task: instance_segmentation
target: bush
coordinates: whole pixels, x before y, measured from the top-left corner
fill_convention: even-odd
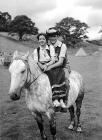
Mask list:
[[[8,66],[7,67],[10,65],[12,56],[8,55],[9,56],[5,56],[4,59],[4,66]]]
[[[95,45],[102,46],[102,40],[88,40],[86,41]]]

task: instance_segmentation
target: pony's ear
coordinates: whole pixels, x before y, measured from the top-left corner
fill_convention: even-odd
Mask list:
[[[29,55],[30,55],[29,51],[22,57],[24,60],[28,60]]]
[[[16,50],[13,55],[13,59],[15,59],[18,55],[18,51]]]
[[[30,54],[29,50],[26,54],[27,59],[28,58]]]

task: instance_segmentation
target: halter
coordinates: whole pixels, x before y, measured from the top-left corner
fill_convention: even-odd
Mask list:
[[[28,65],[27,68],[27,76],[24,86],[26,89],[30,89],[29,88],[38,78],[42,73],[35,78],[34,77],[33,75],[33,80],[31,82],[31,76],[32,74],[30,68],[28,66],[30,65],[26,64]],[[29,74],[30,72],[30,80],[28,82]]]
[[[27,89],[29,89],[29,88],[39,77],[42,73],[38,75],[38,76],[34,78],[34,77],[33,75],[33,80],[31,82],[31,75],[32,75],[29,64],[27,61],[22,58],[18,57],[19,58],[15,58],[15,60],[22,60],[27,67],[27,77],[25,81],[24,87]],[[29,76],[29,72],[30,74],[30,79]],[[29,79],[29,80],[28,81],[28,79]]]

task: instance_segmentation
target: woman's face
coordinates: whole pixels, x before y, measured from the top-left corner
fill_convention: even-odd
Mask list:
[[[41,46],[45,46],[46,44],[46,40],[45,36],[41,35],[40,37],[39,35],[39,43]]]

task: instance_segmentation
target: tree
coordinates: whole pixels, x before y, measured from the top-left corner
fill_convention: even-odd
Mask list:
[[[38,33],[38,29],[39,28],[35,27],[35,23],[31,21],[32,20],[25,15],[19,15],[21,16],[17,16],[13,19],[15,20],[12,20],[9,26],[9,29],[10,33],[17,33],[19,37],[19,40],[22,40],[23,35],[26,34],[37,34]]]
[[[88,27],[89,26],[85,23],[80,22],[79,20],[75,20],[75,19],[71,17],[67,17],[63,19],[58,23],[56,23],[55,29],[57,29],[61,34],[63,38],[65,43],[66,43],[69,48],[69,46],[73,46],[78,42],[79,42],[84,39],[88,38],[86,35],[86,31]]]
[[[7,12],[0,12],[0,31],[8,31],[8,28],[11,21],[11,15]]]
[[[100,35],[100,39],[102,39],[102,26],[100,26],[100,30],[98,32]]]

